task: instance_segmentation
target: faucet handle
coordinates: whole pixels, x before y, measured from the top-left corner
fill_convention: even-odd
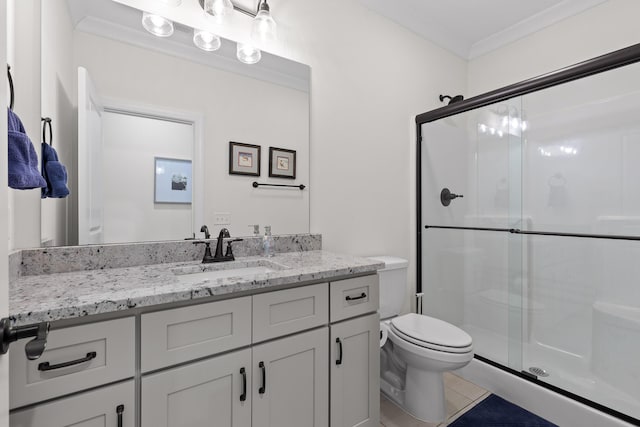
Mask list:
[[[227,241],[227,247],[226,251],[225,256],[226,257],[230,258],[230,260],[234,260],[235,259],[233,254],[232,247],[232,243],[235,242],[241,241],[244,239],[235,239]]]

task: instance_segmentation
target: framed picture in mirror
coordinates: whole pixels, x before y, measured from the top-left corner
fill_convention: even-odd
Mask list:
[[[187,160],[155,157],[154,201],[156,203],[192,204],[192,183],[193,179],[192,172],[192,160]]]
[[[296,151],[282,148],[270,147],[269,152],[269,177],[296,179]]]
[[[238,175],[260,176],[260,157],[261,147],[258,145],[245,144],[231,141],[229,147],[229,174]]]

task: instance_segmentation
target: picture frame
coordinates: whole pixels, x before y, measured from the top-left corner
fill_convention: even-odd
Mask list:
[[[229,146],[229,174],[235,175],[260,176],[261,156],[261,146],[230,141]]]
[[[282,148],[270,147],[269,150],[269,177],[292,179],[296,179],[296,151]]]
[[[154,203],[179,204],[192,204],[192,199],[193,177],[192,164],[192,160],[158,157],[154,157]]]

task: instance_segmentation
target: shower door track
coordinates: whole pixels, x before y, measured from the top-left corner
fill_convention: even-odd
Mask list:
[[[522,230],[514,228],[495,228],[477,227],[455,226],[447,226],[425,225],[424,229],[445,229],[454,230],[477,231],[484,231],[507,232],[512,234],[529,235],[549,236],[568,237],[598,239],[620,240],[633,241],[640,241],[640,236],[613,235],[597,234],[573,233],[555,232],[533,231]]]

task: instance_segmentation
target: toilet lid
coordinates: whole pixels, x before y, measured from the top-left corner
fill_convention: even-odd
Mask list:
[[[465,352],[470,351],[472,343],[472,338],[465,332],[461,329],[444,321],[415,313],[410,313],[392,319],[391,324],[394,330],[409,341],[419,345],[441,351],[458,352]]]

